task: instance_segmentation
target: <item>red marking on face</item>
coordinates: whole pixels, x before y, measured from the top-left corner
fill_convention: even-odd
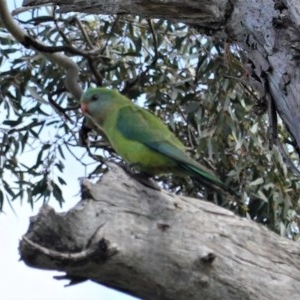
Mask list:
[[[88,108],[87,103],[83,103],[85,102],[81,103],[81,109],[84,114],[86,114],[88,112]]]

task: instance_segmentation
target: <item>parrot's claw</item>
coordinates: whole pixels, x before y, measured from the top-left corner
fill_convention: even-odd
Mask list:
[[[79,131],[78,145],[81,146],[88,146],[89,144],[88,135],[89,133],[92,129],[88,126],[87,125],[87,120],[85,117],[82,126]]]
[[[145,173],[136,171],[134,168],[135,166],[136,168],[137,164],[132,164],[128,165],[128,164],[121,163],[120,165],[127,174],[131,177],[145,186],[146,186],[155,190],[160,191],[161,191],[161,189],[158,184],[151,179],[151,176]]]
[[[148,187],[158,191],[161,191],[161,189],[157,183],[150,178],[147,174],[141,173],[137,173],[132,176],[135,180],[136,180],[140,182],[142,184]]]
[[[87,278],[73,275],[69,275],[65,274],[67,275],[55,276],[53,276],[54,279],[59,280],[70,280],[70,282],[64,286],[66,287],[80,283],[84,282],[84,281],[88,280]]]

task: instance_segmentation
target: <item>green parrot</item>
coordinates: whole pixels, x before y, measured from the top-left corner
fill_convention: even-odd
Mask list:
[[[81,101],[81,110],[99,131],[105,134],[112,147],[125,161],[138,170],[149,175],[154,175],[171,173],[182,176],[189,176],[198,178],[203,184],[228,190],[228,187],[214,175],[187,155],[184,146],[161,120],[147,110],[137,106],[116,90],[104,88],[89,88],[83,95]]]

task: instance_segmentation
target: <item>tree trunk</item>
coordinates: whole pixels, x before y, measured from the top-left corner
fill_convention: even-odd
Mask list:
[[[145,187],[131,178],[119,167],[112,165],[110,170],[97,185],[84,180],[82,184],[82,199],[70,212],[58,214],[46,204],[37,216],[33,217],[28,231],[20,243],[20,255],[27,265],[38,268],[64,271],[74,283],[83,279],[88,279],[144,299],[194,300],[209,299],[299,299],[300,291],[300,260],[298,244],[276,235],[257,223],[237,216],[229,211],[210,203],[191,198],[176,196],[163,191],[158,191]]]
[[[261,93],[262,98],[267,101],[270,108],[270,117],[272,138],[271,143],[278,143],[276,124],[276,111],[278,112],[295,141],[295,148],[300,155],[300,98],[300,70],[299,66],[300,50],[300,2],[296,0],[267,0],[261,1],[255,0],[251,1],[239,0],[232,1],[228,0],[205,0],[199,1],[167,0],[163,1],[159,0],[146,1],[134,0],[99,0],[94,2],[77,0],[73,1],[59,0],[24,0],[24,5],[34,5],[50,3],[54,3],[60,6],[62,12],[76,11],[97,14],[132,14],[150,18],[159,18],[168,19],[196,26],[198,30],[208,35],[212,35],[216,38],[236,44],[246,51],[248,63],[250,84]],[[284,152],[283,147],[278,147],[288,161],[288,157]],[[294,167],[294,172],[300,175]]]

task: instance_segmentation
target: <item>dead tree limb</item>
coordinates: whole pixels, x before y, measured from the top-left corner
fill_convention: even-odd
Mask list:
[[[46,204],[36,216],[31,218],[31,223],[28,231],[20,242],[20,255],[27,265],[37,268],[63,271],[75,283],[87,279],[145,299],[198,299],[298,299],[300,292],[300,255],[299,244],[285,239],[269,231],[259,224],[237,216],[230,212],[213,204],[201,200],[184,197],[150,189],[133,180],[118,167],[114,165],[97,185],[84,180],[82,184],[82,200],[67,213],[57,213]]]

